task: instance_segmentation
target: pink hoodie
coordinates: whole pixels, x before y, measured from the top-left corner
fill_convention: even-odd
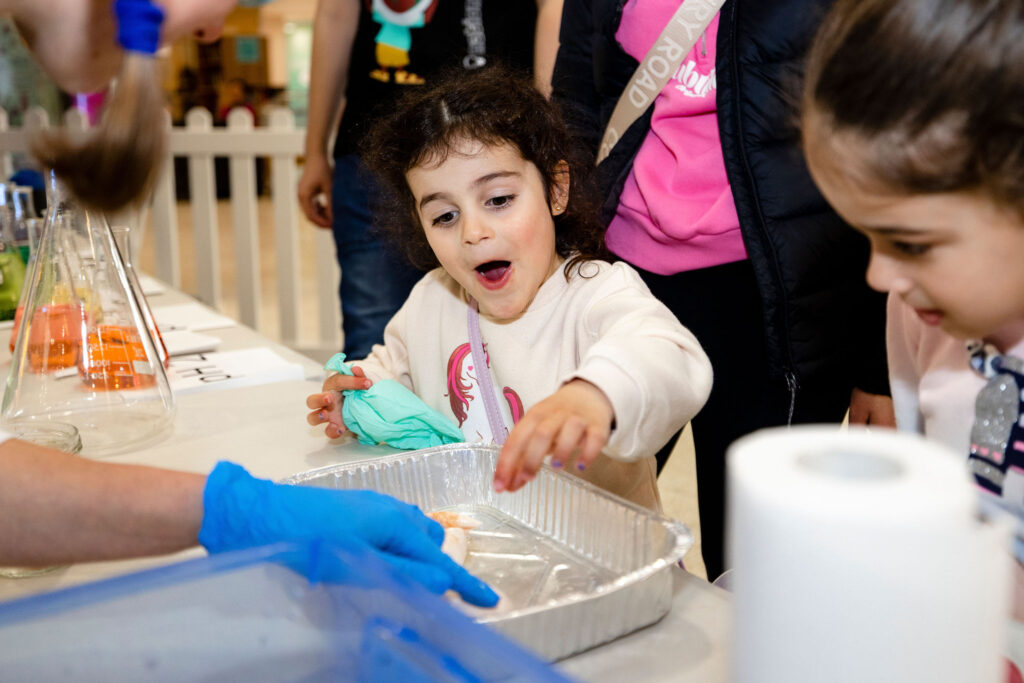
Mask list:
[[[726,175],[716,115],[715,55],[718,15],[655,100],[651,127],[639,150],[620,197],[618,209],[606,233],[607,244],[614,254],[650,272],[666,275],[747,259],[731,191]],[[627,0],[616,38],[625,51],[641,61],[677,8],[679,0],[645,0],[638,8],[638,0]]]

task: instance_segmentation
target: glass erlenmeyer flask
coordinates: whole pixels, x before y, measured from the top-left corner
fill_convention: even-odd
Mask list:
[[[8,203],[6,212],[2,212],[9,220],[9,225],[4,229],[3,238],[10,248],[14,248],[28,269],[31,265],[31,258],[41,233],[43,221],[36,212],[32,188],[7,183],[4,198]],[[25,288],[22,284],[21,294],[14,317],[14,323],[9,340],[9,349],[13,353],[24,302]]]
[[[15,317],[26,273],[25,265],[18,251],[9,243],[5,241],[0,241],[0,320],[11,320]]]
[[[0,181],[0,239],[13,243],[13,225],[14,217],[13,198],[12,191],[13,185],[6,182]]]
[[[111,225],[111,229],[125,268],[132,291],[138,303],[144,320],[156,344],[160,360],[166,369],[169,365],[170,357],[156,321],[135,270],[133,260],[133,245],[131,235],[131,229],[125,225]]]
[[[24,310],[0,412],[4,420],[29,417],[73,424],[81,435],[83,455],[100,456],[125,451],[156,438],[168,428],[174,416],[174,401],[158,350],[147,327],[112,234],[103,216],[80,207],[50,174],[50,204],[39,247],[28,276]]]
[[[26,186],[14,186],[11,191],[14,216],[12,228],[12,238],[24,262],[28,262],[30,254],[31,240],[30,236],[34,227],[42,221],[35,205],[33,188]]]
[[[6,183],[0,183],[0,320],[12,320],[15,315],[25,276],[25,264],[15,247],[13,236],[13,223],[14,217],[9,188]]]

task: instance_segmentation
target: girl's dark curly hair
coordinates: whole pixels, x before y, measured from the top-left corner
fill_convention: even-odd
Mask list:
[[[398,102],[395,110],[379,119],[361,145],[361,156],[383,186],[376,218],[380,230],[419,268],[427,270],[439,265],[426,239],[405,174],[422,163],[441,163],[465,139],[489,145],[511,144],[538,169],[544,183],[547,200],[558,178],[559,162],[568,163],[570,184],[566,211],[554,217],[556,252],[567,260],[564,271],[568,279],[572,268],[587,260],[604,257],[603,227],[598,219],[598,204],[591,180],[591,167],[581,145],[570,136],[556,109],[522,75],[497,65],[469,72],[460,69],[446,73],[433,85],[411,91]]]
[[[864,168],[842,169],[848,178],[861,171],[860,183],[913,193],[982,192],[1004,207],[1024,215],[1024,3],[1020,0],[838,0],[823,23],[810,52],[804,94],[805,142],[820,145],[827,154],[830,145],[851,139],[861,146]],[[808,129],[816,134],[808,141]]]

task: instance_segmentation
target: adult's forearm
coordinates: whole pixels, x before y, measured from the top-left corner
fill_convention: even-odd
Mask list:
[[[307,156],[326,154],[327,144],[338,117],[346,86],[352,46],[358,25],[359,15],[359,0],[319,0],[314,22],[307,128],[305,151]]]
[[[571,132],[580,137],[588,149],[596,152],[603,128],[600,121],[601,98],[594,83],[593,44],[593,33],[590,0],[564,0],[562,15],[565,20],[560,23],[559,43],[551,81],[551,99],[558,105]]]
[[[163,554],[180,550],[196,545],[203,512],[202,494],[206,478],[202,475],[140,466],[103,463],[43,448],[16,440],[0,443],[0,563],[27,566]]]
[[[558,49],[559,33],[563,4],[563,0],[538,0],[538,10],[535,34],[534,57],[534,83],[538,90],[548,98],[551,94],[551,80]]]

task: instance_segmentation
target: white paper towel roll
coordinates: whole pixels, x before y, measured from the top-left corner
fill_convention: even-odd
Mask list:
[[[737,441],[729,450],[729,546],[735,570],[733,680],[739,683],[910,683],[993,683],[1000,682],[1009,586],[1009,527],[976,523],[975,493],[966,473],[964,458],[915,436],[884,431],[838,431],[834,426],[765,430]]]

